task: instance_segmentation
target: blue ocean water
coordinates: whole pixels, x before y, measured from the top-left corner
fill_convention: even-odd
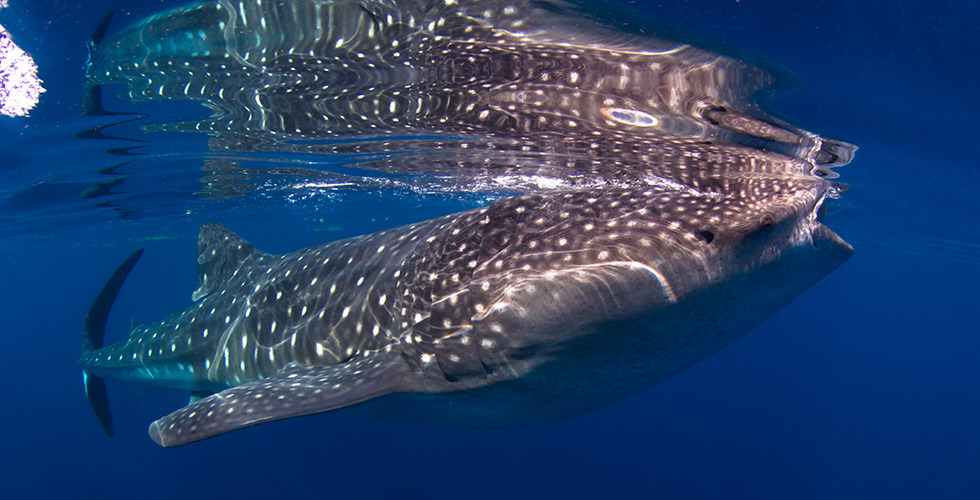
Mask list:
[[[9,498],[315,497],[400,498],[656,497],[661,498],[974,498],[980,495],[980,429],[979,329],[972,317],[980,302],[979,147],[972,131],[980,99],[980,75],[972,59],[980,47],[971,27],[980,14],[980,2],[708,1],[631,2],[622,8],[639,9],[688,37],[786,68],[806,85],[778,98],[774,111],[803,128],[860,146],[854,162],[838,171],[849,189],[828,216],[828,225],[856,248],[855,256],[753,332],[712,357],[633,398],[580,418],[541,427],[501,430],[455,430],[323,415],[259,426],[183,448],[161,449],[146,437],[146,424],[186,403],[185,393],[149,392],[136,401],[122,384],[109,385],[118,436],[106,439],[87,405],[76,366],[82,321],[89,304],[113,268],[136,247],[148,249],[113,309],[108,334],[120,338],[132,318],[149,322],[186,307],[195,284],[197,226],[206,221],[221,222],[268,251],[277,253],[426,219],[480,205],[480,196],[378,189],[356,192],[272,187],[253,197],[201,197],[202,135],[145,131],[123,124],[98,129],[102,139],[81,133],[124,118],[82,116],[82,83],[88,37],[107,11],[116,9],[118,26],[183,2],[114,0],[90,4],[46,0],[14,1],[0,12],[0,23],[35,60],[47,90],[29,117],[0,118],[0,249],[5,271],[0,296],[4,341],[5,410],[0,418],[7,437],[0,453],[0,477]],[[127,107],[156,116],[206,117],[195,104],[151,102]]]

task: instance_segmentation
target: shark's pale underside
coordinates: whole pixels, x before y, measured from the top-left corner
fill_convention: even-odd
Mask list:
[[[131,99],[180,98],[198,100],[217,112],[211,119],[184,125],[211,134],[213,146],[249,143],[251,149],[297,147],[296,139],[372,134],[371,147],[390,145],[377,135],[393,134],[415,147],[436,131],[454,134],[449,162],[428,166],[421,155],[403,163],[392,157],[373,166],[383,170],[492,175],[529,171],[565,181],[555,188],[494,201],[490,206],[281,255],[266,254],[218,224],[203,225],[199,239],[199,286],[188,309],[155,323],[135,326],[127,341],[102,347],[107,311],[139,254],[128,259],[106,284],[87,317],[82,363],[89,398],[108,432],[111,427],[103,377],[152,388],[187,390],[198,400],[150,425],[150,437],[163,446],[181,445],[267,421],[337,409],[354,414],[439,425],[489,427],[546,423],[586,413],[634,394],[703,359],[747,333],[849,257],[853,249],[821,223],[822,204],[839,189],[826,178],[829,168],[849,161],[853,148],[794,128],[739,106],[764,78],[747,65],[697,49],[609,31],[536,2],[359,2],[224,0],[169,11],[125,29],[94,48],[89,84],[127,81]],[[319,142],[312,152],[337,152],[351,144]],[[544,162],[533,162],[534,153],[550,154]]]

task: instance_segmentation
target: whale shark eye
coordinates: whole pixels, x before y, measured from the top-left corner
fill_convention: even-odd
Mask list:
[[[711,243],[715,237],[714,233],[708,230],[703,230],[696,233],[697,237],[706,243]]]
[[[610,120],[629,125],[641,127],[654,127],[659,125],[659,119],[645,112],[623,108],[617,108],[605,107],[600,109],[603,116]]]
[[[760,219],[760,224],[763,228],[767,228],[772,227],[775,223],[774,217],[770,214],[766,214]]]

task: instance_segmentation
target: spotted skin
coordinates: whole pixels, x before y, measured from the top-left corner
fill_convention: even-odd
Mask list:
[[[206,133],[214,152],[264,151],[343,155],[358,167],[395,174],[426,174],[435,187],[499,190],[502,175],[516,176],[516,193],[541,189],[528,179],[548,178],[547,188],[583,186],[609,180],[630,182],[656,175],[673,177],[679,165],[678,150],[702,154],[704,158],[746,158],[746,151],[762,149],[817,165],[846,163],[853,148],[815,136],[762,114],[747,98],[773,84],[772,75],[747,63],[681,43],[621,33],[593,22],[567,6],[538,1],[394,1],[384,2],[224,0],[198,3],[160,13],[115,33],[94,48],[85,79],[88,86],[124,83],[123,97],[131,101],[187,99],[205,105],[214,114],[202,120],[148,124],[143,129]],[[205,193],[221,197],[238,195],[260,171],[242,171],[238,161],[217,159],[206,163]],[[330,173],[331,182],[371,186],[372,179]],[[285,166],[268,174],[290,175]],[[315,178],[325,173],[309,170],[303,174]]]
[[[321,1],[224,0],[197,3],[164,12],[128,27],[96,46],[86,73],[90,86],[116,82],[128,84],[124,96],[133,101],[164,98],[195,100],[219,111],[212,120],[175,124],[176,129],[222,132],[240,131],[299,137],[345,136],[355,133],[401,133],[414,130],[490,133],[507,137],[557,137],[562,129],[587,134],[597,130],[638,132],[695,129],[706,112],[729,118],[712,120],[719,129],[755,129],[753,135],[783,142],[800,141],[799,135],[751,119],[720,107],[743,103],[745,96],[771,82],[768,74],[750,65],[684,44],[647,37],[628,37],[593,23],[587,23],[566,5],[543,9],[549,2],[424,1]]]
[[[815,210],[825,194],[826,182],[817,178],[782,182],[766,179],[755,196],[679,190],[671,186],[554,192],[499,200],[484,208],[278,256],[263,253],[219,225],[207,224],[201,228],[199,285],[193,306],[160,322],[136,327],[126,342],[85,352],[80,362],[86,373],[152,387],[217,392],[155,423],[150,434],[162,445],[184,444],[259,422],[343,407],[390,393],[435,393],[447,398],[504,382],[529,381],[478,403],[497,411],[541,390],[554,404],[461,423],[440,409],[434,423],[453,425],[517,425],[565,417],[639,391],[739,337],[850,255],[850,248],[815,220]],[[673,318],[636,329],[667,310],[683,316],[688,323]],[[623,349],[650,353],[653,364],[636,363]],[[580,377],[595,378],[588,386],[607,395],[592,400]],[[554,370],[571,362],[584,368],[554,376]],[[565,391],[575,389],[574,405],[560,405]],[[472,400],[459,411],[474,411]],[[547,373],[549,388],[538,387]]]
[[[185,390],[204,397],[152,423],[149,435],[164,447],[186,444],[262,422],[326,411],[439,425],[485,428],[537,424],[578,416],[631,396],[716,352],[759,324],[850,256],[852,249],[818,220],[820,206],[840,188],[826,179],[830,168],[849,161],[853,148],[756,114],[744,99],[768,84],[768,75],[743,63],[689,46],[618,33],[540,2],[415,1],[367,2],[220,0],[173,9],[126,28],[95,46],[87,76],[89,86],[123,81],[128,99],[187,99],[201,102],[216,112],[207,120],[158,126],[163,129],[205,132],[212,150],[274,150],[317,153],[384,153],[361,165],[388,171],[464,179],[483,176],[498,193],[502,186],[527,194],[500,199],[482,208],[280,255],[270,255],[215,223],[202,226],[199,241],[199,276],[192,306],[163,320],[134,328],[128,339],[114,345],[86,344],[80,363],[89,380],[116,379],[138,386]],[[540,179],[536,187],[505,181],[517,174]],[[385,156],[399,149],[423,154]],[[108,289],[122,284],[117,271]]]

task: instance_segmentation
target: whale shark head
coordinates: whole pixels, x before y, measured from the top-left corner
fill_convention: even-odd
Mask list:
[[[461,218],[446,231],[471,238],[449,238],[424,253],[428,261],[435,255],[450,255],[449,264],[432,274],[431,307],[426,336],[434,341],[414,345],[418,355],[440,360],[432,380],[449,375],[454,381],[486,377],[488,366],[502,366],[490,372],[526,375],[525,383],[550,370],[573,370],[578,377],[595,368],[595,393],[583,396],[586,384],[578,383],[568,399],[582,398],[583,412],[632,394],[700,360],[748,332],[850,257],[853,249],[817,219],[832,185],[818,177],[781,178],[759,174],[759,178],[729,179],[710,190],[705,179],[704,191],[673,184],[589,189],[510,198],[496,202],[470,218]],[[530,401],[521,401],[519,412],[526,415]],[[537,395],[554,394],[553,387]]]

